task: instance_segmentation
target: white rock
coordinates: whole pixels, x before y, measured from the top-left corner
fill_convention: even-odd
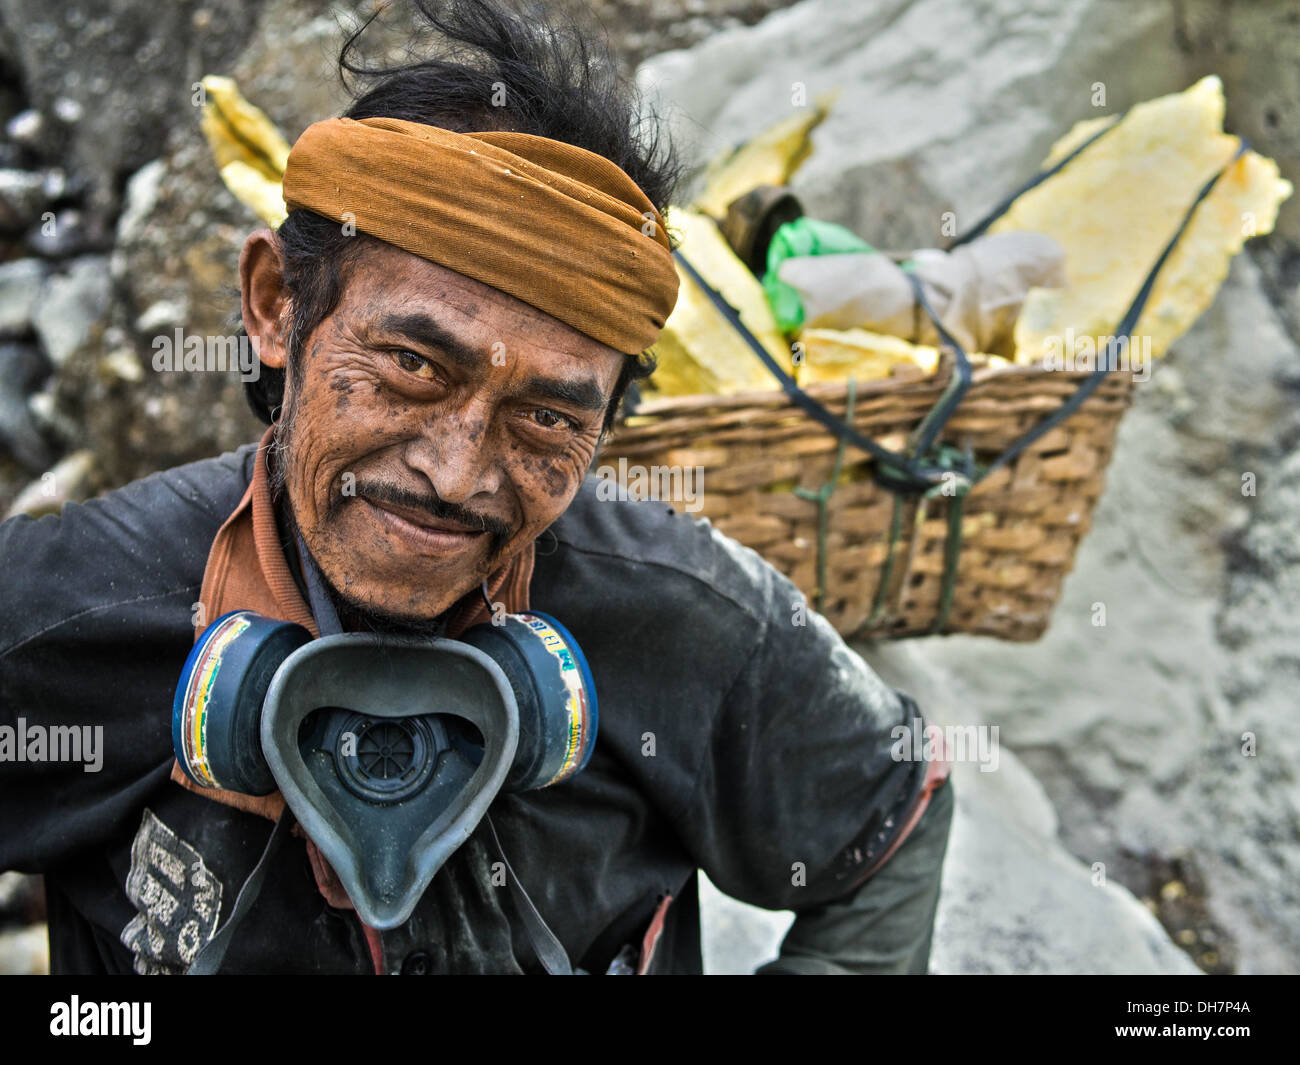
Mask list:
[[[188,308],[184,300],[158,300],[153,303],[136,319],[135,326],[137,332],[147,336],[159,330],[166,330],[183,323],[188,315]]]
[[[48,265],[41,260],[28,258],[14,261],[0,265],[0,337],[21,335],[31,329],[33,312],[49,270]]]
[[[163,159],[156,159],[142,167],[132,175],[127,184],[124,208],[118,224],[117,239],[118,244],[134,239],[146,223],[156,204],[161,180],[167,167]]]
[[[0,933],[0,975],[46,975],[49,971],[48,928],[44,923]]]
[[[85,342],[93,325],[100,320],[107,309],[111,293],[111,283],[106,259],[100,256],[87,256],[73,262],[67,274],[53,277],[47,281],[33,317],[34,326],[52,362],[59,367]]]
[[[1055,814],[1040,784],[1016,757],[1003,749],[997,771],[983,774],[970,762],[957,767],[954,778],[957,802],[945,866],[931,957],[932,973],[1122,974],[1197,973],[1197,966],[1171,941],[1157,920],[1131,893],[1070,855],[1055,837]]]

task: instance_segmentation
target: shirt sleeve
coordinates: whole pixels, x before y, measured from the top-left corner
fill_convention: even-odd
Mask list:
[[[941,784],[915,827],[881,869],[847,897],[798,912],[776,960],[757,969],[758,975],[886,975],[925,974],[928,970],[933,929],[940,888],[940,879],[954,808],[953,784]]]
[[[752,653],[723,700],[701,759],[680,831],[690,853],[720,890],[735,898],[768,909],[810,910],[853,894],[889,860],[927,797],[928,764],[912,755],[923,747],[907,737],[925,734],[923,717],[913,700],[889,687],[781,574],[764,565],[760,617]]]
[[[208,547],[226,503],[239,486],[233,455],[153,476],[85,504],[67,504],[60,516],[16,517],[0,524],[0,563],[8,577],[0,587],[0,868],[41,873],[71,862],[138,827],[141,806],[168,778],[172,760],[170,722],[173,691],[193,638],[192,615]]]

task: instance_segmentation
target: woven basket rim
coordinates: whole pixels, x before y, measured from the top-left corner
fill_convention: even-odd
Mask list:
[[[705,515],[723,532],[767,558],[846,637],[890,639],[941,632],[979,633],[1012,640],[1033,640],[1043,633],[1101,491],[1106,467],[1115,454],[1118,426],[1133,397],[1134,375],[1118,368],[1094,383],[1101,386],[1067,418],[978,482],[958,519],[959,539],[953,542],[953,501],[916,497],[900,504],[910,514],[896,527],[901,497],[871,476],[872,454],[837,450],[836,435],[779,387],[745,394],[665,397],[646,401],[602,446],[602,459],[711,468],[714,478]],[[1098,371],[1012,364],[973,369],[971,387],[938,437],[977,455],[1002,455]],[[886,448],[902,448],[950,383],[954,365],[947,356],[934,373],[873,379],[856,386],[853,423]],[[849,383],[845,380],[810,384],[804,391],[841,420],[847,407]],[[837,486],[836,503],[791,495],[793,485],[815,493],[842,461],[859,475]],[[955,563],[949,555],[949,542],[962,545]]]
[[[790,404],[792,400],[782,388],[726,394],[703,393],[644,400],[626,416],[632,418],[652,417],[706,410],[714,411],[752,407],[768,408]],[[934,373],[920,377],[913,376],[878,378],[857,383],[855,395],[859,402],[869,397],[890,393],[928,393],[947,385],[953,365],[945,360]],[[1049,368],[1041,364],[1013,364],[1004,366],[988,366],[972,369],[971,388],[997,379],[1039,377],[1050,373],[1055,379],[1084,381],[1097,371]],[[832,401],[847,397],[848,380],[840,382],[818,382],[801,387],[803,392],[815,399]],[[620,423],[618,428],[636,429],[636,424]]]

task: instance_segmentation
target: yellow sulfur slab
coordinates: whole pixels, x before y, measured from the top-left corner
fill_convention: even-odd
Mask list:
[[[875,333],[861,329],[840,330],[824,329],[807,329],[801,335],[799,341],[803,346],[801,363],[796,377],[801,385],[831,381],[846,381],[851,375],[857,381],[889,377],[901,368],[914,367],[926,376],[934,373],[938,366],[939,353],[935,347],[913,344],[898,337]],[[1009,366],[1010,361],[999,356],[971,352],[969,358],[973,366]]]
[[[262,221],[273,228],[277,228],[287,215],[287,209],[283,199],[281,182],[268,180],[255,168],[240,160],[233,160],[221,168],[220,173],[227,187],[238,200],[253,210]]]
[[[263,111],[246,101],[231,78],[210,75],[201,80],[205,96],[201,126],[220,168],[235,160],[240,160],[257,170],[269,180],[280,181],[287,162],[290,146]]]
[[[721,221],[732,201],[760,185],[783,186],[812,152],[811,132],[825,119],[838,93],[826,93],[815,98],[812,105],[775,124],[731,152],[712,161],[704,172],[702,190],[691,206]]]
[[[680,285],[677,303],[654,347],[659,366],[648,385],[658,395],[723,394],[777,388],[774,378],[708,298],[678,266]],[[689,209],[671,207],[665,219],[669,233],[679,241],[678,247],[700,274],[738,311],[747,327],[787,371],[790,367],[790,352],[771,313],[760,283],[734,254],[714,222],[707,216]]]
[[[803,346],[803,358],[797,375],[801,385],[830,381],[845,381],[851,376],[860,381],[891,376],[895,366],[902,365],[918,366],[925,374],[933,373],[938,363],[938,350],[932,347],[914,345],[900,338],[857,329],[846,330],[806,329],[798,340]]]
[[[1235,153],[1238,139],[1222,132],[1225,104],[1220,80],[1209,75],[1187,90],[1138,105],[1057,174],[1021,197],[989,231],[1029,231],[1049,234],[1066,249],[1066,288],[1031,290],[1016,325],[1016,362],[1035,363],[1062,346],[1064,336],[1109,338],[1200,189]],[[1224,174],[1208,198],[1202,202],[1160,273],[1133,336],[1155,356],[1162,354],[1207,309],[1246,238],[1271,231],[1280,205],[1293,191],[1270,159],[1249,151]],[[1103,117],[1078,124],[1054,146],[1044,165],[1050,166],[1110,120]]]
[[[281,181],[291,147],[265,113],[244,99],[233,79],[210,75],[201,80],[205,96],[201,126],[223,179],[232,193],[269,225],[278,226],[286,214],[281,192]]]

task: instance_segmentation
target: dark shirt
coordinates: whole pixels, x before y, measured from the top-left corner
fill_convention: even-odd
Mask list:
[[[914,724],[915,704],[886,686],[784,578],[753,552],[664,504],[600,501],[589,478],[566,513],[539,540],[530,603],[562,620],[590,661],[600,702],[599,740],[587,770],[553,789],[498,796],[491,811],[507,857],[541,913],[577,966],[601,974],[625,944],[638,944],[662,896],[674,896],[651,971],[701,971],[695,870],[702,869],[723,892],[757,906],[799,912],[774,971],[924,971],[952,805],[950,784],[941,788],[920,823],[884,867],[858,885],[892,840],[921,787],[925,764],[891,759],[891,728]],[[180,972],[225,918],[270,836],[271,822],[193,794],[170,781],[172,692],[194,637],[193,615],[211,541],[250,483],[254,448],[158,473],[53,517],[12,519],[0,526],[0,726],[102,726],[102,766],[93,773],[78,761],[0,761],[0,868],[45,873],[49,912],[53,972]],[[480,830],[439,871],[408,923],[382,935],[383,967],[388,972],[535,972],[541,970]],[[258,900],[234,936],[223,972],[373,972],[371,956],[355,913],[330,907],[318,891],[302,839],[279,850]]]

